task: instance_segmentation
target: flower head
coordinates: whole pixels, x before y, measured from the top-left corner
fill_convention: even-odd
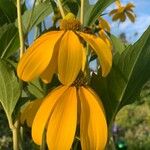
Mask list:
[[[80,135],[79,133],[81,145],[83,150],[104,150],[107,140],[107,127],[105,115],[103,107],[101,101],[95,93],[95,92],[88,87],[79,86],[77,89],[75,86],[60,86],[47,95],[44,99],[40,107],[35,116],[32,127],[32,136],[35,143],[41,145],[42,141],[42,136],[45,129],[46,129],[46,138],[47,144],[49,149],[54,150],[70,150],[72,146],[76,133],[77,127],[80,127]],[[38,124],[38,129],[36,128]]]
[[[128,3],[126,6],[122,6],[120,2],[120,0],[116,0],[116,4],[118,8],[113,10],[108,14],[111,16],[113,16],[112,19],[114,21],[120,20],[118,21],[123,22],[127,19],[125,18],[128,17],[129,18],[131,22],[135,22],[136,15],[134,14],[133,9],[135,7],[132,3]]]
[[[58,73],[59,80],[65,85],[71,85],[76,78],[80,70],[84,68],[84,66],[86,59],[86,50],[84,47],[85,42],[89,43],[89,44],[96,53],[100,61],[101,66],[102,70],[102,75],[105,76],[109,73],[112,63],[112,56],[110,47],[106,44],[104,40],[96,35],[90,34],[85,33],[81,31],[81,25],[79,21],[73,16],[69,14],[69,15],[60,22],[60,31],[51,31],[44,34],[40,37],[28,48],[26,52],[21,59],[18,65],[17,71],[19,78],[25,81],[30,81],[35,78],[39,77],[46,83],[50,82],[54,73]]]

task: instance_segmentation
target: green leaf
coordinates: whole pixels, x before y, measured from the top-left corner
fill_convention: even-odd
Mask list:
[[[21,90],[20,91],[20,86],[16,76],[14,72],[14,69],[4,61],[2,60],[0,60],[0,101],[8,117],[9,115],[9,118],[12,114],[19,98]]]
[[[150,78],[150,26],[143,35],[133,46],[129,46],[121,55],[117,55],[114,58],[112,69],[109,75],[105,78],[100,77],[100,75],[93,75],[91,85],[96,91],[102,99],[106,112],[108,120],[108,121],[112,120],[112,117],[114,117],[118,110],[124,106],[132,103],[140,99],[140,93],[143,86]]]
[[[17,12],[15,4],[11,1],[9,0],[0,0],[0,26],[4,25],[5,23],[9,23],[14,22],[17,17],[17,13],[15,12]]]
[[[62,1],[64,6],[62,6],[66,8],[68,12],[71,12],[75,15],[77,15],[79,9],[79,5],[80,6],[78,2],[73,0],[64,0]]]
[[[114,52],[119,52],[121,54],[125,49],[126,48],[124,43],[122,42],[120,38],[118,38],[112,34],[110,36],[111,42],[112,40],[113,48]]]
[[[22,17],[23,23],[24,32],[25,34],[29,32],[32,28],[36,26],[45,19],[45,17],[51,14],[52,10],[50,3],[46,1],[47,2],[44,2],[36,6],[35,5],[35,9],[34,7],[32,11],[32,9],[30,10],[25,11],[25,12]]]
[[[18,31],[14,24],[7,24],[9,25],[5,25],[0,28],[0,57],[3,58],[7,58],[11,55],[18,50],[19,46],[19,40]]]
[[[89,1],[90,0],[85,0],[84,9],[84,22],[85,26],[87,22],[88,22],[91,11],[93,9],[94,5],[90,4]]]
[[[39,79],[37,79],[33,81],[28,84],[28,88],[29,92],[35,96],[37,98],[43,98],[45,96],[45,92],[42,87],[41,83]]]
[[[98,0],[91,11],[89,17],[87,24],[87,25],[91,25],[97,18],[97,17],[101,15],[104,10],[111,4],[116,1],[114,0]]]

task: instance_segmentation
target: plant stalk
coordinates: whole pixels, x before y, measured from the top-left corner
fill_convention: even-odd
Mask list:
[[[81,8],[80,21],[82,25],[84,21],[84,0],[81,0]]]
[[[21,58],[24,52],[24,41],[23,30],[22,25],[21,12],[21,0],[17,0],[17,10],[18,24],[19,37],[20,43],[20,58]]]
[[[17,120],[16,122],[13,128],[12,127],[13,141],[13,150],[19,150],[19,137],[18,130],[19,124]]]
[[[63,19],[65,16],[65,15],[62,5],[61,0],[57,0],[57,2],[60,12],[62,16]]]
[[[13,150],[19,150],[19,131],[18,133],[19,127],[19,121],[17,120],[14,125],[12,119],[13,118],[9,117],[11,116],[6,113],[6,115],[8,119],[9,126],[12,132],[13,142]]]

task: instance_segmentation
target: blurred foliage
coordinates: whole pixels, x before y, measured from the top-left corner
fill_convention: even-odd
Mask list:
[[[131,105],[126,106],[120,110],[117,116],[116,117],[115,124],[118,126],[119,130],[117,134],[117,139],[122,139],[127,143],[128,149],[129,150],[149,150],[150,148],[150,100],[150,82],[148,82],[143,88],[142,92],[141,93],[141,100]]]

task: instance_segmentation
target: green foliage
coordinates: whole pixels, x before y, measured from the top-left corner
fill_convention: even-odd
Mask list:
[[[104,10],[112,3],[116,1],[114,0],[106,0],[108,1],[104,0],[98,0],[96,4],[94,6],[90,13],[90,15],[89,15],[87,24],[90,25],[97,19],[97,17],[101,15]]]
[[[149,43],[150,39],[150,28],[148,28],[141,38],[132,46],[132,45],[128,47],[127,48],[121,55],[116,55],[118,56],[114,57],[114,61],[111,72],[110,73],[106,78],[100,78],[100,75],[97,75],[93,74],[91,85],[97,92],[102,99],[106,112],[108,120],[109,121],[113,120],[112,119],[116,114],[119,109],[128,104],[130,104],[138,100],[139,100],[140,92],[143,86],[148,80],[150,77],[150,47]]]
[[[0,29],[0,57],[3,58],[8,58],[10,56],[19,49],[19,41],[18,30],[13,23],[11,24],[7,24],[3,25]]]
[[[45,92],[42,87],[41,83],[39,79],[37,79],[33,81],[28,84],[28,88],[29,92],[35,96],[37,98],[43,98],[45,96]]]
[[[10,117],[12,114],[14,110],[20,95],[21,90],[20,89],[20,85],[12,67],[4,61],[2,60],[0,60],[0,84],[1,82],[0,87],[0,101],[7,115],[7,117]]]
[[[150,106],[148,102],[149,101],[146,101],[141,104],[135,104],[129,105],[120,110],[117,116],[115,122],[121,129],[122,127],[122,133],[118,134],[118,138],[123,138],[126,142],[128,146],[128,150],[146,150],[150,149],[150,132],[149,134],[150,126]]]
[[[38,25],[40,22],[44,21],[45,17],[49,15],[51,15],[49,14],[53,11],[52,10],[50,3],[47,1],[44,2],[36,6],[30,10],[26,10],[22,17],[24,31],[25,35],[34,27]]]
[[[0,0],[0,26],[4,25],[6,23],[10,23],[14,22],[17,17],[17,13],[16,12],[17,10],[15,5],[12,1],[8,0]]]
[[[110,38],[112,42],[113,46],[113,49],[115,53],[117,52],[118,54],[118,51],[120,55],[125,49],[125,45],[121,40],[121,39],[116,37],[115,35],[111,34],[110,33]]]

